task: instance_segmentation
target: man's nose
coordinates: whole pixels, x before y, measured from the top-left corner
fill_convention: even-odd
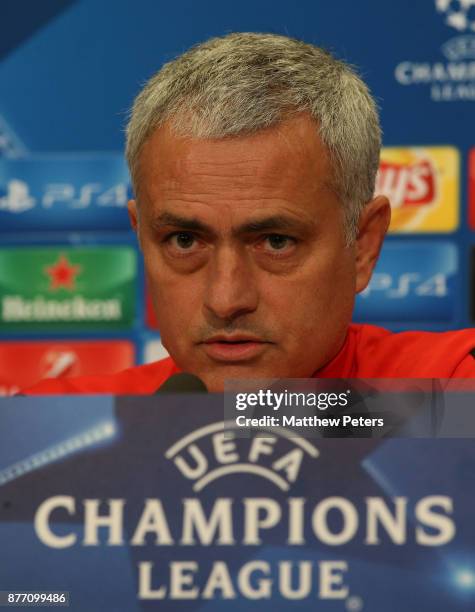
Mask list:
[[[258,293],[251,263],[248,254],[243,250],[231,247],[218,248],[209,264],[205,301],[205,308],[217,318],[222,319],[232,320],[240,316],[254,311],[258,304]]]

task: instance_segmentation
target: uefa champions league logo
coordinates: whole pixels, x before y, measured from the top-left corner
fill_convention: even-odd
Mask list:
[[[435,0],[435,3],[437,11],[445,15],[445,22],[448,26],[452,27],[460,32],[470,31],[475,32],[475,0]]]
[[[430,97],[433,102],[475,102],[475,0],[434,0],[434,12],[443,18],[445,25],[457,31],[456,35],[441,44],[441,51],[445,59],[438,58],[430,53],[430,49],[425,58],[419,54],[413,58],[401,57],[394,69],[395,80],[404,87],[421,86],[428,86]]]

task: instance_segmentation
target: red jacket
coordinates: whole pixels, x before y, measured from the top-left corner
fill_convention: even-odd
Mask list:
[[[475,378],[475,330],[469,329],[442,333],[416,332],[394,333],[376,326],[352,324],[349,328],[346,340],[341,350],[331,361],[312,376],[322,378],[357,378],[361,379],[382,378]],[[128,369],[113,375],[44,380],[22,393],[28,395],[91,394],[136,395],[154,393],[171,375],[180,371],[170,357],[157,362]]]

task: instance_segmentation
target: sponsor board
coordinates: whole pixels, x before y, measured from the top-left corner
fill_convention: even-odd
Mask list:
[[[385,244],[369,285],[357,298],[353,319],[360,322],[395,323],[448,323],[453,321],[455,316],[457,289],[458,255],[457,248],[452,243],[436,242],[431,243],[394,241]]]
[[[42,331],[109,330],[129,328],[133,325],[135,309],[136,253],[130,246],[114,247],[85,247],[11,248],[0,251],[0,331]]]
[[[0,232],[16,231],[69,230],[73,231],[88,230],[125,230],[130,227],[126,207],[131,194],[127,169],[122,153],[99,154],[87,155],[75,155],[28,157],[23,159],[0,159]]]
[[[0,343],[0,395],[11,395],[29,387],[44,378],[59,378],[88,375],[105,375],[114,373],[134,365],[134,344],[129,341],[86,341],[62,340],[60,341],[6,342]]]
[[[445,146],[443,147],[413,147],[407,148],[389,147],[382,149],[380,165],[377,177],[375,193],[387,195],[391,203],[392,215],[389,233],[423,233],[430,232],[449,233],[457,229],[459,222],[459,151],[453,147]]]

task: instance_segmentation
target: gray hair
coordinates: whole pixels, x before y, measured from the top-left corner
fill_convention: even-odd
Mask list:
[[[277,124],[295,113],[308,112],[314,119],[320,136],[328,151],[332,165],[334,188],[344,207],[347,240],[350,244],[356,236],[359,216],[366,203],[372,199],[379,160],[381,137],[377,107],[366,85],[351,67],[317,46],[281,35],[249,33],[234,33],[199,44],[164,66],[147,83],[134,102],[127,128],[126,154],[133,182],[137,187],[139,155],[143,144],[159,126],[168,121],[175,133],[195,138],[219,138],[250,134]]]

